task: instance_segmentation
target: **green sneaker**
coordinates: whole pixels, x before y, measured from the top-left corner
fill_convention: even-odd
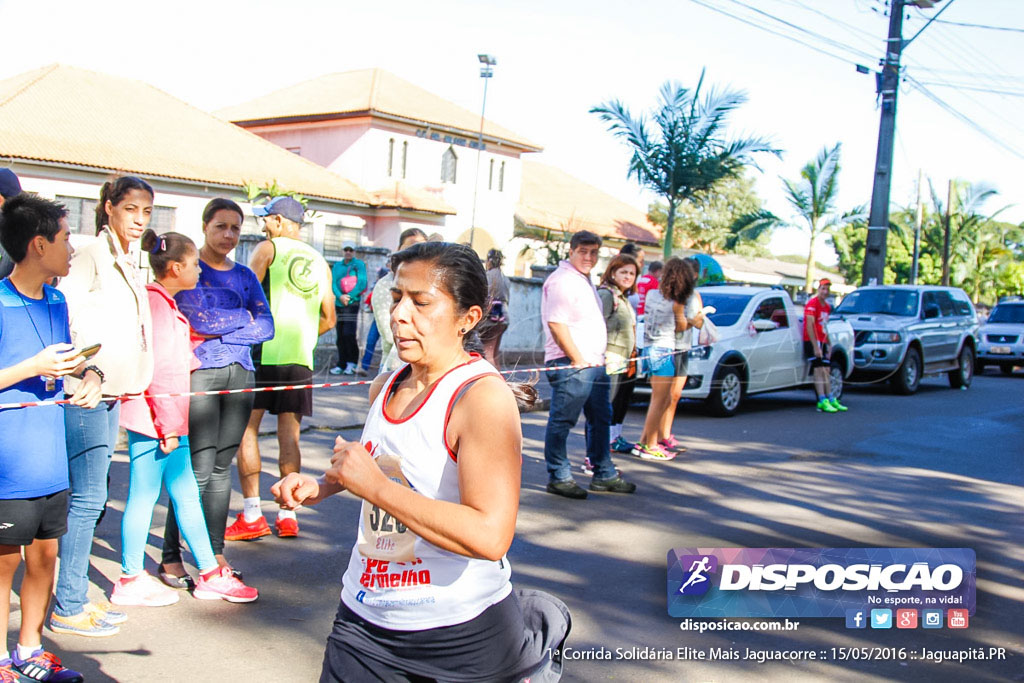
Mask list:
[[[840,412],[847,412],[848,408],[840,403],[837,398],[830,398],[829,401],[833,408]]]
[[[841,412],[831,403],[830,399],[821,399],[817,404],[817,412],[833,413]]]

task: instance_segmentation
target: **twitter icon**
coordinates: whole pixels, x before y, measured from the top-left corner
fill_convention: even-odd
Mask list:
[[[889,609],[871,609],[871,627],[875,629],[892,629],[892,611]]]

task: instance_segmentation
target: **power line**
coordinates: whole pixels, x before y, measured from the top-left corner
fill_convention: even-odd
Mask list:
[[[874,56],[856,48],[827,37],[798,25],[781,18],[770,13],[747,4],[739,0],[729,0],[733,3],[797,31],[827,43],[834,47],[838,47],[846,51],[865,59],[873,59]]]
[[[935,23],[947,24],[949,25],[973,28],[1011,32],[1024,33],[1024,28],[1010,27],[1006,27],[973,23],[952,21],[937,19]]]
[[[938,87],[946,87],[969,91],[995,94],[1013,97],[1024,97],[1024,91],[1014,91],[1000,90],[955,83],[920,81],[921,85],[926,85]]]

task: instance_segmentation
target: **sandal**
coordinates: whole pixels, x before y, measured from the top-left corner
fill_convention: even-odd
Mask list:
[[[166,585],[174,589],[190,591],[194,590],[195,586],[195,580],[187,573],[183,576],[176,576],[165,571],[162,565],[159,566],[159,576],[161,581]]]

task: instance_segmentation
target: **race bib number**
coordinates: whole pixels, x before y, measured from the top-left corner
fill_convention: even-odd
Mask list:
[[[415,542],[416,536],[388,512],[363,500],[361,514],[362,541],[358,546],[359,553],[366,558],[399,562],[412,562],[415,558]],[[401,459],[397,456],[384,454],[376,456],[376,463],[388,478],[406,487],[412,488],[401,470]]]

